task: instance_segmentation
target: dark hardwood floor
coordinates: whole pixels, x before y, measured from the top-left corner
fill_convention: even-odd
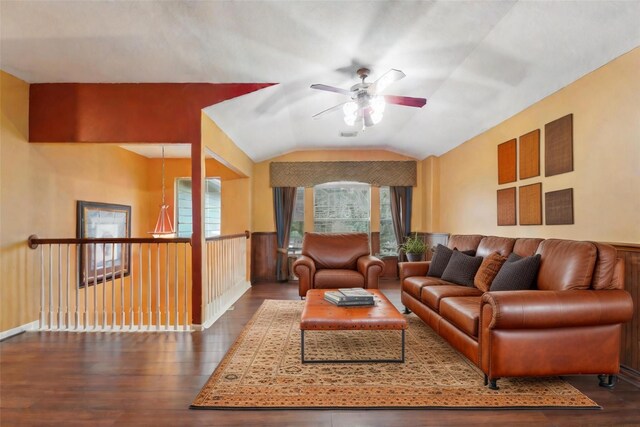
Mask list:
[[[537,426],[580,425],[640,425],[640,389],[621,380],[613,392],[599,387],[595,376],[565,378],[571,383],[602,406],[603,410],[360,410],[334,410],[220,411],[188,410],[189,405],[247,322],[264,299],[297,299],[297,284],[264,283],[255,285],[217,322],[205,332],[184,333],[25,333],[0,343],[0,426],[46,425],[163,425],[178,426],[217,425],[384,426],[449,425],[533,425]],[[395,304],[400,307],[398,280],[385,280],[380,286]]]

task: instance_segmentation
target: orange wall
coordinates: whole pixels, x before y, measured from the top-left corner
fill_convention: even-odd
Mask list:
[[[150,195],[147,187],[148,163],[145,158],[113,145],[75,144],[31,144],[27,142],[29,89],[28,84],[4,72],[0,72],[2,113],[1,120],[0,173],[1,190],[0,199],[0,279],[0,330],[4,331],[37,319],[37,296],[34,273],[36,252],[27,248],[26,241],[29,235],[36,234],[40,237],[76,237],[76,200],[85,200],[132,205],[132,236],[146,236],[151,214],[149,210]]]
[[[532,236],[635,243],[640,242],[640,77],[640,48],[636,48],[533,105],[518,114],[445,154],[435,162],[439,169],[439,207],[434,207],[436,220],[432,231],[491,234],[503,236]],[[497,145],[535,129],[541,129],[541,176],[518,181],[517,186],[542,182],[543,193],[566,188],[574,188],[574,225],[536,226],[496,226],[496,189],[514,186],[513,182],[499,186],[497,182]],[[544,124],[573,113],[574,138],[574,172],[544,178]]]
[[[253,189],[252,232],[274,232],[275,228],[272,194],[272,190],[269,184],[269,163],[274,162],[319,161],[338,161],[415,160],[415,159],[395,153],[381,150],[326,150],[322,151],[299,151],[280,156],[255,164],[253,176]],[[313,217],[313,190],[309,188],[305,190],[305,231],[312,231]],[[376,189],[372,193],[372,231],[378,231],[379,224],[374,220],[379,211],[379,197]],[[422,185],[420,181],[414,191],[414,199],[413,208],[414,212],[420,212],[422,205]],[[420,230],[422,226],[422,220],[420,215],[413,215],[412,222],[412,229]],[[418,162],[418,177],[422,174],[422,162]]]

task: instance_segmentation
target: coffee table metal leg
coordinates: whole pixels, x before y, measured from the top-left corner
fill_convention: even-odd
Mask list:
[[[304,330],[301,330],[301,363],[306,363],[305,359],[304,350]]]

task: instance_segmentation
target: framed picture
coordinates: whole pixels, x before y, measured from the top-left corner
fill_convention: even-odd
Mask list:
[[[129,275],[130,271],[131,252],[130,245],[121,243],[90,243],[82,245],[82,249],[79,254],[79,267],[80,287],[89,286]],[[131,207],[126,205],[111,204],[83,201],[77,201],[77,229],[76,234],[78,238],[95,238],[100,239],[131,238]]]

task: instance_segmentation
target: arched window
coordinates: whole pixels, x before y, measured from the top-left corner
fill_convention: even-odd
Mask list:
[[[370,233],[370,185],[356,182],[334,182],[314,186],[314,232],[361,232]]]

